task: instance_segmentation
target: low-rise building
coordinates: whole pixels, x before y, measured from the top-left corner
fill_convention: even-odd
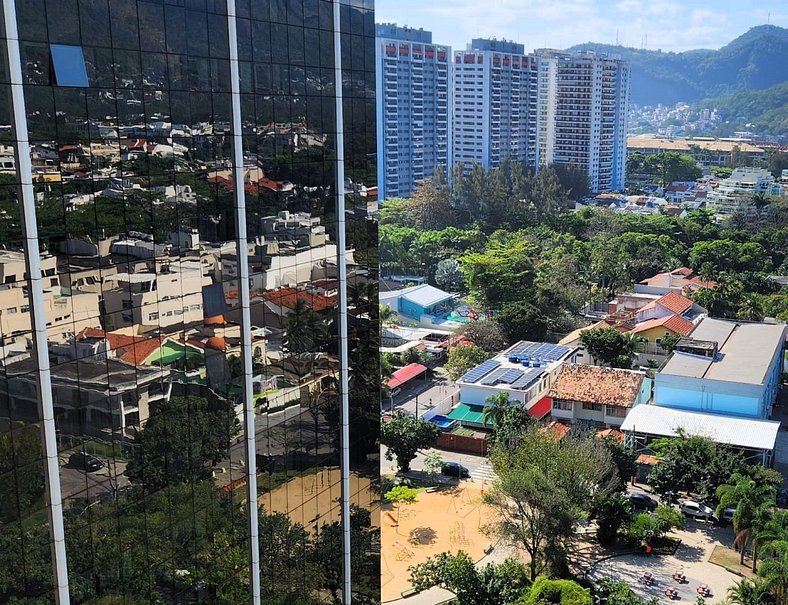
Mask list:
[[[473,426],[483,426],[484,407],[490,404],[487,399],[501,393],[506,393],[510,401],[520,403],[535,416],[541,418],[549,412],[549,406],[541,401],[553,384],[560,368],[564,362],[575,363],[576,349],[556,344],[521,341],[492,359],[486,361],[465,373],[456,383],[460,390],[459,396],[460,402],[448,415],[449,418]]]
[[[446,315],[454,308],[454,295],[426,283],[397,290],[380,292],[380,304],[388,307],[397,314],[414,319],[420,319],[423,315],[436,316]]]
[[[665,295],[672,291],[681,294],[685,294],[693,292],[701,288],[713,288],[717,285],[715,281],[704,280],[696,273],[692,269],[685,267],[681,267],[674,270],[657,274],[634,285],[634,293]]]
[[[788,326],[782,324],[740,323],[705,317],[686,339],[679,340],[666,364],[656,375],[654,401],[655,405],[677,409],[754,418],[768,418],[780,388],[786,337]]]
[[[565,364],[561,370],[548,394],[552,402],[551,414],[554,419],[592,427],[620,427],[631,408],[649,401],[651,394],[651,381],[644,372],[580,364]]]
[[[756,203],[755,196],[759,194],[765,196],[783,196],[783,188],[780,182],[776,181],[771,173],[767,169],[751,168],[739,168],[734,171],[729,178],[719,181],[718,186],[710,191],[707,196],[706,207],[714,212],[718,219],[727,219],[737,213],[756,220],[760,218],[762,213],[762,207]]]

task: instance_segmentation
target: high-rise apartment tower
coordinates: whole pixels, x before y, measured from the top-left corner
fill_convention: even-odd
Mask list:
[[[451,164],[451,95],[450,72],[451,48],[443,45],[433,44],[431,32],[387,24],[376,24],[377,97],[378,183],[380,200],[395,197],[409,197],[419,182],[432,176],[437,168],[445,172]]]

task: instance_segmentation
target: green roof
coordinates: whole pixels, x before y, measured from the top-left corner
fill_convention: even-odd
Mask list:
[[[483,414],[484,410],[484,405],[474,405],[461,403],[447,415],[448,418],[462,422],[467,422],[479,424],[484,424]]]

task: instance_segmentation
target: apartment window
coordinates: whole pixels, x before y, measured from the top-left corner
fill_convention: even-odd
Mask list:
[[[10,307],[7,309],[7,313],[10,314],[16,314],[17,312],[17,308],[15,307]]]
[[[86,87],[89,85],[85,61],[82,47],[69,45],[51,44],[50,49],[55,85],[66,87]]]
[[[573,411],[573,402],[565,400],[555,400],[553,405],[554,409],[566,411]]]
[[[627,408],[620,406],[614,406],[608,405],[605,412],[607,416],[616,417],[625,417],[627,414]]]
[[[603,411],[603,406],[602,404],[590,403],[583,403],[582,406],[583,410],[595,411],[598,412]]]
[[[155,313],[150,313],[148,316],[149,321],[159,320],[159,313],[157,312],[153,312]]]

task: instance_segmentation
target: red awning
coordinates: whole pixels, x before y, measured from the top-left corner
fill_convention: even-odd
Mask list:
[[[416,363],[412,363],[394,372],[388,381],[387,386],[392,389],[400,386],[415,377],[418,376],[427,370],[426,366]]]
[[[548,396],[544,396],[526,411],[531,415],[538,420],[543,418],[545,416],[551,411],[552,407],[552,399]]]

